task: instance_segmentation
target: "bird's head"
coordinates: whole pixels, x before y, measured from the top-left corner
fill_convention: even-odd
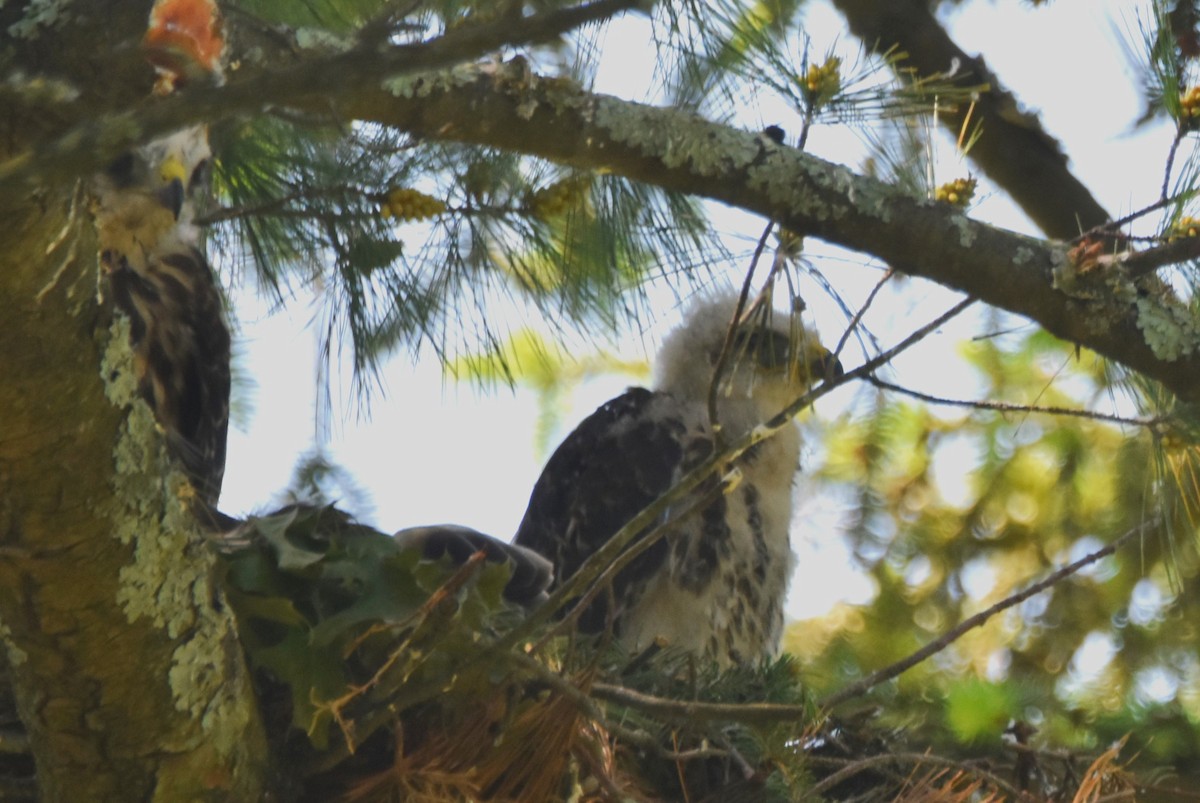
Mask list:
[[[101,253],[120,253],[135,270],[141,271],[151,254],[197,243],[199,236],[192,223],[195,212],[195,197],[207,187],[207,172],[211,156],[205,131],[201,127],[184,130],[129,151],[114,160],[95,180],[96,202],[94,206],[101,242]]]
[[[727,334],[736,308],[736,295],[698,302],[686,315],[682,324],[668,336],[659,355],[656,367],[656,388],[692,398],[706,398],[713,374],[724,354],[717,400],[750,399],[765,417],[778,412],[820,381],[840,377],[843,372],[839,362],[802,323],[798,315],[774,311],[767,304],[747,305],[726,349]]]

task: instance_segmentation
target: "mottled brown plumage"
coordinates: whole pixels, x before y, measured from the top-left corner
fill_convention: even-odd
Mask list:
[[[792,484],[799,463],[800,439],[797,427],[787,427],[743,454],[734,464],[743,473],[742,483],[726,496],[718,496],[669,529],[666,535],[615,577],[610,598],[603,591],[579,620],[580,629],[595,632],[611,624],[618,639],[633,651],[660,640],[725,665],[755,662],[778,652],[783,623],[783,603],[791,568],[789,537]],[[657,358],[655,389],[634,388],[603,405],[576,428],[552,455],[535,487],[514,542],[547,556],[555,566],[555,582],[560,585],[632,518],[715,452],[707,402],[709,385],[735,307],[733,298],[698,305],[665,343]],[[835,366],[814,338],[783,328],[761,315],[740,324],[717,399],[718,420],[728,444],[779,412]],[[665,513],[660,522],[712,492],[715,480]]]
[[[189,477],[204,508],[214,512],[224,471],[230,385],[230,336],[224,320],[223,303],[212,272],[199,247],[199,234],[191,222],[193,195],[203,189],[209,151],[203,129],[191,129],[147,145],[116,160],[95,182],[96,201],[93,207],[100,241],[101,266],[116,307],[128,316],[139,389],[166,435],[168,446]]]

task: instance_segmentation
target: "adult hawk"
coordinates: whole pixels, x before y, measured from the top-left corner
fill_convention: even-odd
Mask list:
[[[168,447],[189,476],[203,511],[214,514],[224,471],[230,388],[230,336],[224,320],[223,303],[212,272],[199,247],[200,234],[191,221],[194,194],[203,188],[210,154],[205,129],[194,127],[124,154],[96,178],[94,210],[103,268],[115,305],[129,317],[139,390],[166,435]]]
[[[800,433],[792,424],[750,449],[735,462],[744,479],[729,495],[717,497],[669,529],[665,536],[614,577],[611,596],[602,590],[578,622],[581,630],[594,632],[609,626],[629,650],[643,649],[659,639],[725,666],[755,661],[777,654],[782,630],[784,597],[793,562],[789,544],[793,483],[800,455]],[[633,388],[603,405],[576,428],[552,455],[534,489],[514,542],[546,555],[555,566],[555,584],[560,584],[634,516],[715,452],[708,405],[709,387],[736,305],[733,298],[720,298],[693,307],[681,327],[668,336],[656,358],[654,389]],[[772,316],[768,307],[760,306],[738,323],[718,389],[716,411],[724,443],[732,443],[800,397],[816,380],[841,374],[840,365],[812,336],[791,329],[789,315]],[[704,485],[676,508],[685,510],[705,492]]]

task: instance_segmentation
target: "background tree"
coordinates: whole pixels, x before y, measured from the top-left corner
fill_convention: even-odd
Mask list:
[[[0,275],[6,307],[0,345],[0,533],[0,616],[20,729],[9,768],[15,794],[32,794],[27,755],[35,760],[38,791],[45,800],[253,798],[329,792],[278,769],[295,756],[268,692],[256,696],[244,656],[291,689],[291,713],[328,769],[399,710],[428,713],[435,690],[453,730],[440,734],[430,718],[398,731],[392,787],[366,782],[370,750],[341,765],[365,793],[432,791],[432,765],[460,761],[438,792],[514,797],[556,792],[564,773],[607,794],[655,796],[717,754],[745,781],[782,795],[848,796],[851,782],[908,792],[1099,793],[1088,764],[1112,770],[1111,741],[1131,733],[1126,751],[1148,766],[1195,774],[1198,666],[1188,604],[1194,586],[1195,398],[1200,392],[1193,280],[1197,225],[1187,213],[1193,187],[1195,8],[1187,2],[1148,5],[1132,48],[1144,67],[1147,123],[1174,127],[1161,195],[1117,221],[1071,173],[1061,147],[982,62],[954,45],[928,2],[835,3],[872,58],[856,64],[805,38],[798,3],[428,2],[221,3],[228,75],[152,98],[155,75],[140,46],[152,3],[4,4],[0,125]],[[214,207],[204,216],[214,263],[283,298],[291,287],[314,288],[330,355],[345,349],[365,390],[384,354],[425,342],[444,355],[512,352],[488,322],[488,296],[504,291],[564,330],[622,326],[648,308],[639,288],[658,278],[685,294],[725,262],[785,304],[790,291],[813,308],[845,306],[843,362],[864,389],[822,436],[818,492],[843,501],[849,542],[879,589],[870,602],[797,627],[789,641],[824,719],[798,697],[787,661],[752,678],[700,679],[681,689],[668,669],[614,680],[552,646],[528,660],[518,645],[540,638],[537,615],[514,628],[494,571],[445,572],[374,538],[353,549],[312,518],[272,519],[253,532],[271,548],[218,564],[193,521],[149,410],[112,380],[131,357],[108,300],[97,296],[90,177],[129,148],[193,124],[208,124],[215,147]],[[801,244],[821,240],[877,260],[879,293],[905,299],[937,284],[962,298],[931,324],[970,310],[972,378],[950,377],[932,394],[913,394],[890,363],[931,329],[923,325],[881,343],[871,336],[875,296],[843,287],[840,263],[807,258]],[[644,13],[661,56],[651,105],[590,91],[609,20]],[[807,152],[813,127],[851,125],[874,132],[875,156],[858,174]],[[454,752],[452,745],[488,744],[498,720],[511,728],[503,745],[570,744],[540,777],[504,775],[517,754]],[[757,253],[730,256],[707,222],[707,198],[762,216]],[[1020,236],[966,216],[976,186],[1013,197],[1047,237]],[[727,123],[736,102],[754,90],[784,99],[796,117],[784,138]],[[459,668],[474,648],[466,633],[485,633],[513,708],[488,720],[465,701],[487,698],[497,678]],[[980,175],[936,184],[927,180],[930,149],[965,152]],[[952,641],[937,635],[1047,576],[1047,587]],[[978,456],[956,500],[939,471],[952,447]],[[331,585],[355,576],[360,596],[315,627]],[[341,702],[324,683],[363,683],[330,659],[349,652],[370,681]],[[869,676],[927,644],[946,648],[904,674]],[[957,774],[912,768],[929,744],[954,757]],[[621,763],[632,753],[668,761],[670,780]],[[962,763],[972,751],[1004,757],[1004,773]],[[867,695],[881,711],[869,724],[845,724]],[[1090,554],[1089,568],[1055,578],[1053,569]],[[917,725],[905,743],[885,739],[886,728]],[[427,602],[435,591],[460,601],[453,613]],[[1019,745],[1005,753],[1000,739],[1010,718]],[[674,696],[719,702],[673,709]],[[244,611],[240,631],[225,600]]]

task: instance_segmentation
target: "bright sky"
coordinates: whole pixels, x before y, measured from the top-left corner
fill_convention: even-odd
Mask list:
[[[329,452],[368,494],[371,507],[353,512],[388,532],[412,525],[453,522],[506,538],[515,530],[547,453],[534,453],[537,395],[526,387],[486,393],[444,378],[436,362],[413,365],[405,354],[385,366],[386,397],[375,399],[369,420],[358,420],[354,410],[335,412]],[[975,1],[950,16],[950,33],[967,52],[985,52],[989,66],[1028,108],[1041,111],[1044,126],[1064,143],[1077,173],[1111,213],[1120,214],[1156,199],[1170,131],[1161,124],[1131,134],[1131,125],[1141,112],[1128,65],[1117,42],[1119,33],[1136,29],[1134,12],[1145,4],[1112,0],[1059,0],[1037,11],[1023,3]],[[316,334],[305,327],[314,312],[301,303],[273,316],[254,298],[237,298],[244,367],[255,384],[249,429],[232,428],[222,508],[234,515],[267,510],[273,497],[287,486],[297,459],[312,441],[315,417]],[[839,600],[866,601],[871,585],[851,567],[849,555],[837,534],[840,503],[800,494],[792,544],[799,560],[787,611],[793,619],[819,615]],[[908,384],[946,391],[939,382],[968,326],[952,324],[896,366]],[[817,54],[833,45],[852,62],[858,46],[826,3],[813,1],[807,11],[807,29]],[[555,444],[589,412],[633,381],[625,376],[602,376],[584,383],[569,401]],[[651,65],[637,63],[638,56],[651,57],[650,48],[622,48],[622,58],[604,66],[601,91],[637,98]],[[931,289],[924,299],[892,301],[893,328],[875,327],[885,341],[899,339],[915,321],[926,320],[949,305],[952,295]],[[816,130],[809,150],[825,158],[859,167],[862,153],[861,141],[840,127]],[[973,216],[1009,228],[1036,233],[1005,197],[984,197],[972,211]],[[747,129],[775,122],[795,133],[795,115],[776,105],[747,110]],[[837,341],[841,319],[815,294],[806,294],[825,342]],[[622,357],[639,360],[662,337],[661,328],[632,335],[616,345]],[[756,238],[764,223],[745,214],[721,214],[719,227]],[[821,269],[858,273],[863,294],[877,273],[842,255]],[[816,415],[838,415],[854,392],[849,390],[818,405]],[[952,148],[942,143],[951,172],[938,181],[967,173],[953,167]],[[670,308],[663,313],[664,327],[678,318]],[[964,471],[943,470],[942,477],[962,476]],[[635,33],[611,33],[610,42]],[[823,252],[810,242],[809,256]]]

